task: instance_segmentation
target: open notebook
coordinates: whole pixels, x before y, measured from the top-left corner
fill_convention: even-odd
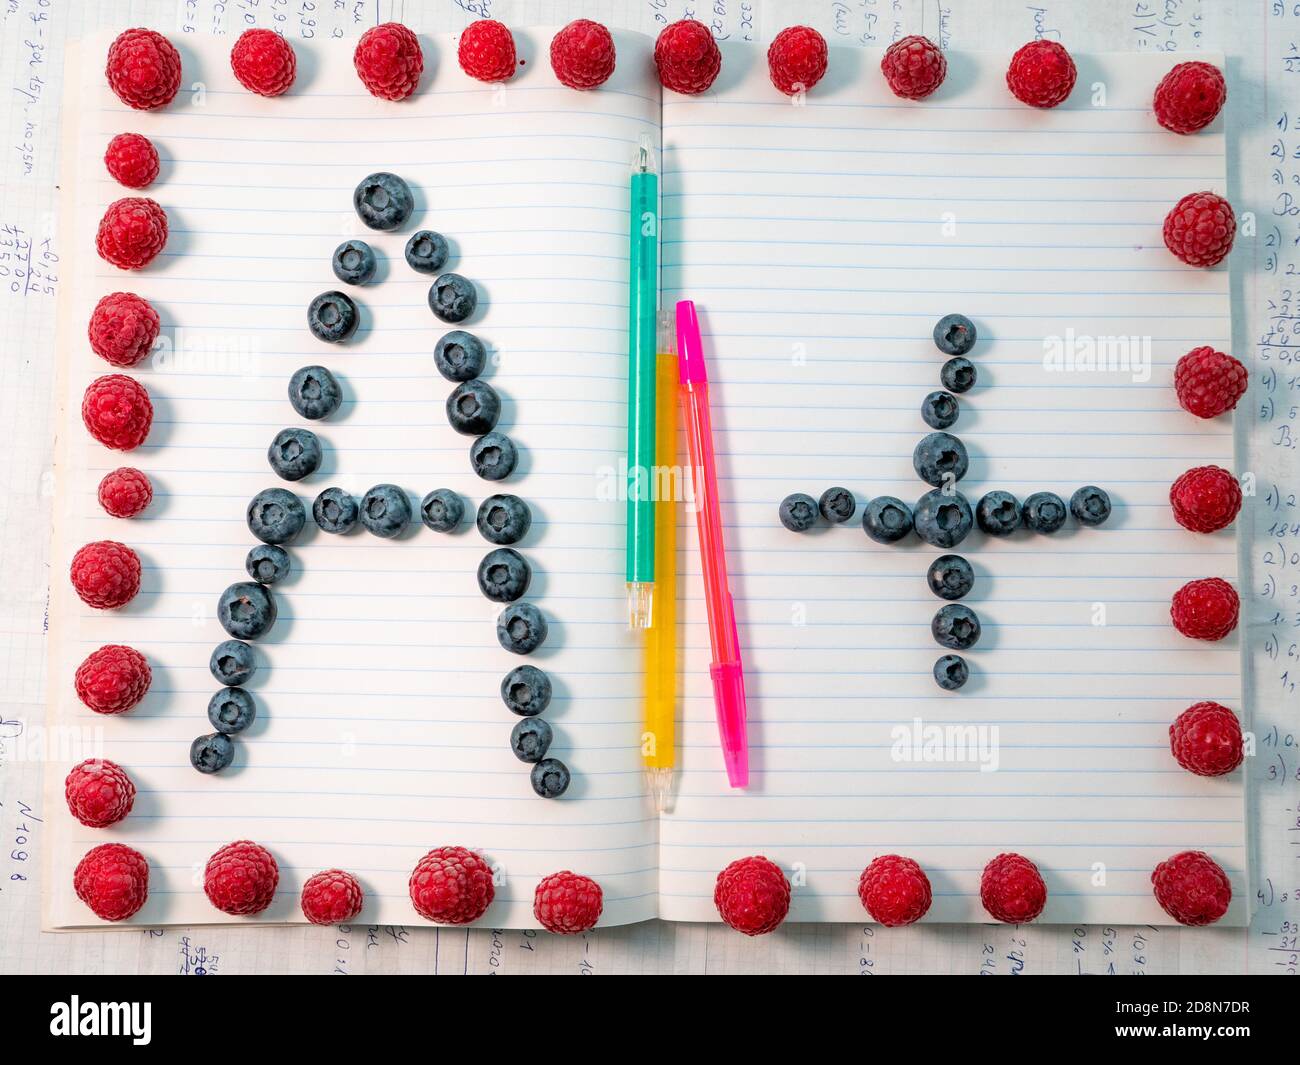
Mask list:
[[[67,815],[60,790],[75,749],[48,771],[45,925],[59,929],[96,923],[71,892],[71,867],[95,843],[121,839],[148,855],[153,888],[137,925],[226,921],[204,899],[199,872],[209,853],[234,838],[258,839],[281,861],[280,895],[261,921],[296,921],[302,879],[326,866],[355,871],[368,891],[363,922],[412,923],[406,876],[424,850],[453,842],[481,849],[503,874],[487,924],[528,927],[536,880],[563,867],[593,875],[605,889],[604,923],[714,919],[712,879],[731,858],[764,852],[793,875],[793,920],[862,920],[856,876],[874,855],[895,850],[920,860],[936,889],[929,920],[979,921],[978,870],[999,850],[1019,850],[1039,863],[1051,891],[1045,921],[1166,922],[1148,891],[1151,866],[1181,848],[1207,849],[1233,877],[1232,922],[1246,919],[1247,872],[1241,774],[1207,781],[1181,771],[1167,753],[1167,723],[1196,699],[1240,706],[1238,642],[1193,646],[1167,624],[1168,596],[1187,578],[1236,575],[1234,539],[1177,531],[1165,503],[1168,483],[1190,464],[1233,464],[1232,428],[1180,413],[1169,383],[1171,363],[1194,344],[1229,345],[1228,273],[1181,268],[1160,245],[1159,220],[1181,194],[1225,183],[1222,133],[1176,138],[1156,128],[1146,104],[1170,57],[1084,57],[1074,98],[1049,114],[1016,105],[1001,82],[1004,57],[955,55],[942,93],[922,105],[892,99],[869,51],[834,50],[827,79],[798,107],[771,89],[759,47],[724,45],[724,72],[709,95],[691,100],[659,90],[646,37],[618,34],[618,72],[597,92],[573,93],[553,81],[541,30],[517,33],[526,65],[505,89],[484,88],[458,71],[452,37],[425,38],[427,76],[415,98],[396,106],[365,95],[344,42],[298,45],[300,79],[290,95],[269,102],[242,91],[228,71],[228,41],[182,40],[187,92],[160,114],[127,112],[103,82],[104,37],[74,50],[64,156],[70,280],[62,317],[57,527],[52,576],[50,721],[127,767],[141,789],[132,815],[109,831],[84,830]],[[319,360],[345,383],[342,414],[318,426],[326,463],[298,494],[395,482],[415,496],[450,486],[475,505],[491,491],[469,471],[466,441],[447,426],[431,348],[442,330],[425,307],[426,282],[402,262],[404,234],[367,236],[382,256],[379,281],[357,292],[363,326],[349,346],[323,346],[304,327],[309,299],[336,284],[328,259],[342,236],[359,232],[349,198],[358,179],[378,168],[402,174],[417,191],[413,223],[450,237],[453,264],[485,297],[469,326],[490,345],[506,430],[523,449],[513,487],[535,510],[525,550],[552,635],[535,660],[554,677],[555,752],[575,773],[564,799],[539,800],[511,751],[497,682],[518,661],[500,649],[474,574],[486,546],[470,525],[451,538],[424,531],[394,542],[304,532],[252,690],[261,713],[230,770],[205,778],[187,765],[188,742],[205,727],[218,592],[243,576],[246,500],[275,481],[264,451],[278,429],[299,423],[284,395],[292,371]],[[634,144],[645,132],[663,145],[663,303],[689,295],[702,309],[713,380],[721,482],[750,698],[753,786],[742,795],[725,787],[713,721],[693,518],[680,515],[682,689],[677,801],[663,818],[649,812],[639,759],[641,646],[625,627],[622,505],[606,496],[626,435],[626,182]],[[859,496],[922,494],[910,462],[923,395],[939,386],[931,324],[954,309],[977,320],[979,378],[956,427],[973,455],[964,493],[1106,486],[1117,507],[1108,527],[993,543],[976,532],[961,548],[978,572],[971,602],[986,624],[966,690],[948,695],[934,686],[926,546],[875,546],[857,523],[800,538],[778,526],[775,506],[786,493],[846,485]],[[137,371],[157,406],[150,440],[126,459],[93,443],[77,416],[84,385],[106,369],[84,343],[84,322],[104,292],[138,290],[161,310],[166,345]],[[172,219],[166,254],[127,277],[89,252],[102,209],[121,194],[100,162],[106,140],[125,129],[152,136],[165,159],[153,194]],[[79,705],[70,678],[84,655],[106,641],[134,644],[154,663],[153,690],[132,714],[101,719]],[[101,537],[132,543],[146,562],[142,594],[117,614],[84,609],[65,579],[71,553]],[[1046,370],[1043,337],[1150,336],[1150,374]],[[99,478],[123,461],[146,469],[157,487],[153,507],[131,523],[105,517],[94,497]],[[935,762],[926,727],[977,725],[972,748]]]

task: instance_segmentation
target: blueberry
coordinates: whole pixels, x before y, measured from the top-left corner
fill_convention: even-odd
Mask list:
[[[464,503],[461,497],[449,489],[436,489],[425,496],[421,502],[420,513],[423,524],[435,532],[452,532],[460,525],[464,515]]]
[[[217,732],[228,735],[240,732],[252,724],[256,716],[256,708],[252,697],[242,687],[226,687],[214,694],[210,700],[207,712],[209,721]]]
[[[214,773],[226,768],[232,763],[235,751],[235,743],[230,737],[221,733],[198,736],[192,743],[190,750],[190,760],[195,769],[204,774]]]
[[[427,274],[435,274],[445,265],[449,252],[448,242],[441,234],[428,230],[422,230],[412,234],[405,247],[405,257],[408,264],[415,271]]]
[[[941,352],[950,356],[965,356],[973,347],[976,340],[976,328],[968,318],[960,314],[947,314],[937,322],[933,331],[934,342]]]
[[[967,681],[969,677],[969,668],[967,663],[961,656],[952,654],[942,656],[935,661],[933,668],[933,673],[935,680],[939,687],[945,690],[954,691],[960,689]]]
[[[1070,511],[1080,524],[1088,526],[1102,525],[1111,515],[1111,502],[1108,493],[1098,487],[1090,485],[1079,488],[1073,494],[1070,501]]]
[[[1067,515],[1067,508],[1061,497],[1051,492],[1036,492],[1026,498],[1022,507],[1022,516],[1025,526],[1034,532],[1045,534],[1055,533],[1063,526]]]
[[[545,641],[548,631],[548,627],[544,617],[536,607],[526,602],[516,602],[505,608],[497,619],[496,630],[498,641],[505,650],[522,655],[530,654]]]
[[[543,759],[552,742],[553,736],[552,728],[544,719],[537,717],[529,717],[517,722],[511,732],[511,746],[516,758],[525,763],[538,763]]]
[[[812,528],[816,523],[819,514],[818,503],[809,495],[802,493],[793,493],[782,500],[778,512],[780,521],[786,529],[796,532],[803,532]]]
[[[298,428],[286,428],[278,433],[268,448],[267,457],[274,472],[283,479],[296,482],[317,471],[322,459],[322,450],[318,437],[309,430]]]
[[[526,559],[512,548],[497,548],[487,554],[478,565],[477,577],[480,589],[487,598],[495,602],[508,603],[519,599],[526,591],[531,579],[531,569]]]
[[[229,635],[238,639],[255,639],[263,635],[271,629],[277,617],[277,606],[271,592],[261,584],[250,582],[238,582],[225,589],[219,598],[217,615],[220,623]]]
[[[911,510],[903,501],[891,496],[881,496],[869,501],[864,508],[862,522],[864,531],[873,541],[884,544],[894,543],[904,539],[913,529],[913,515]]]
[[[355,302],[346,294],[336,291],[327,291],[314,298],[308,308],[308,322],[311,332],[320,340],[331,343],[343,343],[355,333],[359,322],[359,315]]]
[[[933,637],[941,646],[955,650],[966,650],[972,647],[978,642],[981,632],[981,626],[977,615],[970,608],[960,604],[947,604],[939,609],[932,620],[931,627]]]
[[[526,503],[514,495],[503,494],[491,496],[484,500],[478,510],[476,522],[480,534],[492,544],[509,545],[519,542],[527,533],[531,525],[531,513]]]
[[[333,271],[338,280],[351,285],[364,285],[372,279],[376,271],[377,262],[374,252],[368,244],[359,240],[348,240],[339,245],[334,252],[332,260]]]
[[[927,435],[916,445],[913,455],[913,466],[918,476],[927,483],[937,487],[960,481],[966,474],[969,464],[967,450],[959,438],[945,432],[935,432]]]
[[[354,528],[359,518],[359,507],[356,499],[338,487],[330,487],[321,492],[314,501],[312,509],[314,521],[324,532],[335,534],[346,534]]]
[[[546,673],[532,665],[521,665],[514,669],[503,678],[500,687],[501,696],[506,706],[512,713],[524,717],[533,717],[545,711],[552,698],[552,684]]]
[[[817,504],[819,513],[831,524],[843,523],[852,517],[856,509],[856,499],[850,490],[839,486],[830,488],[823,492]]]
[[[260,544],[252,548],[246,556],[245,569],[252,579],[263,585],[272,585],[288,576],[290,569],[290,559],[288,553],[280,546]]]
[[[947,554],[938,557],[931,564],[927,572],[927,578],[930,589],[935,595],[946,600],[957,600],[963,598],[973,588],[974,578],[973,569],[967,560],[959,555]]]
[[[957,546],[970,532],[973,522],[972,512],[968,502],[961,493],[955,492],[949,494],[937,489],[927,493],[918,500],[914,514],[914,522],[917,535],[933,546],[947,549]]]
[[[564,794],[570,783],[570,773],[564,763],[554,758],[545,758],[533,767],[530,778],[533,789],[542,798],[557,798]]]
[[[452,428],[463,435],[482,436],[494,428],[500,416],[500,399],[495,390],[485,382],[476,379],[461,383],[448,397],[445,407],[448,420]]]
[[[293,541],[304,526],[306,518],[305,509],[295,494],[281,488],[270,488],[259,492],[249,503],[246,513],[247,524],[254,536],[268,544],[284,544]]]
[[[463,322],[473,314],[477,304],[477,292],[473,284],[459,274],[449,272],[441,275],[432,283],[428,295],[428,303],[435,316],[446,323],[453,324]]]
[[[481,374],[486,364],[486,350],[481,340],[471,333],[461,330],[453,330],[440,338],[435,347],[434,355],[435,365],[439,373],[448,381],[463,382],[476,378]]]
[[[976,519],[981,530],[987,534],[998,537],[1008,537],[1021,525],[1021,514],[1019,501],[1012,493],[1002,490],[994,490],[985,494],[980,500],[976,508]]]
[[[371,229],[389,231],[399,228],[406,222],[413,210],[413,196],[407,183],[396,175],[386,172],[379,172],[368,175],[356,188],[353,197],[354,208],[364,224]]]
[[[946,429],[957,422],[960,410],[956,397],[945,391],[935,391],[926,396],[921,406],[921,415],[927,425],[935,429]]]
[[[216,646],[210,658],[210,670],[213,676],[219,683],[230,686],[243,685],[256,673],[255,656],[251,645],[235,640],[227,640]]]
[[[323,366],[313,365],[300,368],[291,377],[288,388],[288,397],[295,411],[301,416],[310,420],[318,420],[333,414],[341,404],[342,396],[338,382],[330,371]]]
[[[483,479],[494,481],[505,479],[514,471],[517,461],[517,450],[512,440],[504,434],[493,431],[486,434],[476,440],[471,446],[469,454],[471,466],[476,474]]]
[[[361,524],[371,533],[382,538],[394,538],[402,533],[412,517],[409,499],[405,491],[392,484],[379,484],[366,491],[359,508]]]
[[[960,394],[969,391],[977,381],[977,373],[975,365],[968,359],[963,357],[955,357],[945,362],[940,371],[941,385],[950,392]]]

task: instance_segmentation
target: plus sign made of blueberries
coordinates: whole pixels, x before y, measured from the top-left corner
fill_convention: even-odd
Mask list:
[[[1080,524],[1094,526],[1104,523],[1111,514],[1111,502],[1105,490],[1089,484],[1074,491],[1068,506],[1058,494],[1048,491],[1033,492],[1022,503],[1010,492],[998,488],[983,495],[974,509],[956,486],[969,470],[968,454],[962,439],[946,431],[956,424],[961,410],[957,394],[966,393],[977,381],[976,367],[968,357],[978,339],[975,324],[961,314],[948,314],[938,321],[932,334],[937,348],[949,357],[940,370],[942,389],[927,394],[920,407],[922,418],[932,430],[913,449],[913,466],[919,478],[933,487],[912,508],[895,496],[879,496],[866,502],[861,522],[868,538],[883,544],[900,543],[914,531],[924,542],[949,552],[968,536],[976,524],[987,536],[1008,537],[1022,525],[1034,532],[1049,535],[1060,530],[1071,513]],[[975,611],[959,602],[974,586],[974,570],[962,555],[946,553],[934,558],[927,571],[928,588],[947,603],[938,609],[930,623],[934,641],[947,651],[934,662],[933,676],[940,689],[960,690],[970,677],[970,666],[960,653],[973,649],[981,637],[981,622]],[[856,500],[849,489],[832,486],[817,500],[801,492],[788,496],[780,503],[779,518],[788,530],[804,533],[822,519],[834,524],[847,521],[856,511]]]
[[[199,772],[216,773],[233,763],[237,736],[254,721],[258,707],[246,687],[258,669],[252,642],[271,630],[278,614],[272,587],[288,575],[291,563],[287,548],[306,525],[306,508],[293,492],[278,486],[260,491],[247,506],[247,527],[260,542],[246,556],[248,579],[228,586],[218,599],[217,618],[230,637],[211,652],[210,671],[223,687],[212,696],[206,713],[214,731],[192,741],[190,761]],[[522,599],[531,581],[531,565],[514,547],[529,531],[532,513],[526,502],[513,494],[493,494],[477,508],[477,531],[493,546],[477,568],[478,587],[489,600],[506,605],[496,621],[496,636],[503,649],[522,656],[532,653],[547,639],[548,623],[536,606]],[[496,429],[502,407],[497,392],[479,377],[487,362],[483,342],[470,332],[453,328],[435,344],[434,363],[441,376],[456,385],[445,403],[451,428],[475,439],[468,452],[475,474],[491,483],[513,474],[518,456],[513,440]],[[539,796],[555,799],[567,790],[571,773],[562,761],[546,756],[552,741],[552,728],[541,716],[553,695],[550,677],[533,665],[520,665],[505,675],[500,684],[501,700],[519,719],[510,736],[512,751],[521,762],[531,765],[531,786]],[[312,502],[312,517],[322,532],[345,536],[358,525],[384,540],[400,536],[414,523],[409,493],[394,484],[378,484],[358,500],[338,487],[323,489]],[[429,308],[441,322],[456,325],[471,317],[478,303],[476,286],[458,273],[442,272],[449,255],[448,241],[438,232],[420,229],[407,240],[404,259],[413,271],[435,276],[428,293]],[[378,231],[396,231],[407,223],[415,205],[409,185],[398,176],[382,172],[366,176],[353,193],[353,206],[365,226]],[[310,364],[293,373],[288,386],[289,401],[299,415],[313,422],[330,417],[342,405],[341,385],[327,367]],[[280,430],[267,451],[270,467],[283,481],[296,482],[315,474],[321,465],[321,440],[309,429],[294,427]],[[320,293],[307,308],[307,323],[315,338],[342,345],[356,333],[359,317],[356,302],[345,292],[334,290]],[[335,276],[349,286],[364,286],[375,278],[376,254],[365,241],[347,240],[335,249],[332,265]],[[419,521],[434,533],[453,533],[465,516],[465,501],[451,489],[439,488],[422,497]]]

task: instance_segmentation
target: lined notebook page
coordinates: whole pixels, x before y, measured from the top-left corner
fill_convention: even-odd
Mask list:
[[[399,105],[372,100],[357,80],[346,41],[298,46],[299,79],[289,96],[267,102],[240,89],[228,69],[229,40],[183,39],[185,82],[205,89],[153,115],[127,111],[104,85],[105,37],[82,44],[66,185],[75,191],[64,342],[57,544],[52,565],[52,724],[102,732],[102,754],[126,766],[141,790],[130,818],[105,832],[72,823],[60,793],[69,759],[50,768],[47,927],[95,922],[71,892],[71,868],[91,845],[117,839],[139,848],[150,860],[153,886],[139,925],[223,921],[202,895],[200,869],[217,846],[247,837],[269,846],[283,869],[278,898],[260,920],[301,920],[296,898],[304,877],[327,866],[355,871],[368,894],[360,922],[413,923],[406,878],[425,850],[448,843],[480,848],[504,875],[485,923],[528,927],[538,877],[568,867],[602,882],[607,924],[654,916],[656,826],[643,798],[638,739],[640,653],[625,629],[622,504],[598,502],[596,473],[625,448],[627,174],[638,135],[658,137],[659,97],[644,37],[619,35],[619,71],[598,93],[573,93],[553,81],[541,31],[515,32],[526,63],[505,90],[486,88],[460,74],[451,37],[425,38],[426,76],[416,97]],[[319,361],[339,374],[346,398],[339,416],[313,426],[325,444],[324,468],[296,488],[306,503],[329,484],[359,495],[375,483],[394,482],[418,498],[436,487],[451,487],[468,499],[468,523],[452,538],[419,528],[401,541],[303,532],[272,634],[256,644],[262,668],[250,686],[260,711],[230,770],[205,778],[187,764],[189,741],[207,731],[208,653],[224,636],[214,616],[219,592],[244,576],[246,501],[276,481],[264,453],[278,429],[300,424],[285,395],[295,369]],[[521,660],[496,645],[493,607],[478,591],[474,570],[489,547],[472,526],[474,508],[495,489],[516,492],[533,506],[533,529],[521,546],[535,569],[529,596],[550,618],[550,640],[533,659],[554,677],[554,754],[569,763],[575,781],[563,800],[540,800],[508,745],[514,721],[497,694],[500,678]],[[481,307],[468,324],[494,353],[488,378],[505,400],[500,427],[521,445],[521,474],[495,488],[471,474],[467,439],[449,429],[431,351],[443,327],[425,305],[428,280],[405,266],[402,246],[415,228],[436,228],[452,241],[450,266],[478,284]],[[97,298],[118,288],[139,291],[159,308],[170,349],[134,372],[151,391],[157,413],[148,443],[127,457],[107,451],[88,437],[77,414],[85,384],[110,369],[87,349],[84,325]],[[100,162],[107,140],[124,129],[150,135],[164,157],[161,178],[149,191],[168,210],[172,232],[165,254],[144,271],[126,276],[93,255],[93,232],[106,204],[122,195]],[[71,676],[87,652],[109,641],[136,645],[154,664],[153,688],[138,709],[117,719],[94,716],[77,702]],[[363,325],[349,345],[318,343],[305,326],[311,297],[335,287],[330,253],[347,234],[366,238],[381,256],[378,281],[357,291]],[[84,541],[115,537],[136,547],[146,564],[141,594],[124,611],[101,614],[83,607],[67,585],[68,559]],[[400,234],[363,232],[350,204],[355,184],[380,168],[405,176],[415,189],[416,213]],[[134,522],[107,518],[94,499],[98,479],[120,463],[143,467],[155,483],[155,504]]]
[[[1230,874],[1235,895],[1228,922],[1243,923],[1248,912],[1241,772],[1210,781],[1183,772],[1168,753],[1168,723],[1191,702],[1212,698],[1240,711],[1238,639],[1203,645],[1180,637],[1168,624],[1169,595],[1187,579],[1236,575],[1232,531],[1206,537],[1179,530],[1168,511],[1168,484],[1190,465],[1234,465],[1230,422],[1201,422],[1176,407],[1171,365],[1194,345],[1230,346],[1227,270],[1186,269],[1164,250],[1159,230],[1166,210],[1188,191],[1224,188],[1224,142],[1219,127],[1185,139],[1160,131],[1147,111],[1152,92],[1173,56],[1083,57],[1074,96],[1054,112],[1033,112],[1008,96],[1002,57],[955,55],[939,95],[919,105],[894,99],[878,73],[879,52],[834,49],[827,77],[799,108],[771,88],[761,49],[724,45],[723,74],[709,96],[664,98],[664,301],[693,297],[705,320],[727,531],[749,696],[753,786],[743,795],[725,787],[707,677],[708,643],[692,520],[685,517],[681,614],[686,668],[680,797],[661,827],[660,913],[669,919],[710,920],[715,872],[734,857],[763,852],[796,874],[792,920],[862,920],[857,874],[878,853],[903,852],[925,866],[936,892],[930,920],[987,921],[977,896],[981,866],[999,851],[1018,850],[1038,862],[1051,892],[1043,921],[1168,923],[1150,895],[1149,872],[1158,861],[1183,848],[1206,849]],[[934,599],[923,575],[937,548],[872,544],[859,522],[802,536],[781,529],[776,506],[787,493],[846,485],[863,501],[887,493],[914,502],[925,489],[910,466],[924,395],[940,386],[932,324],[952,310],[972,316],[979,328],[977,388],[963,397],[958,433],[972,456],[961,490],[972,501],[996,486],[1018,495],[1098,483],[1111,493],[1116,512],[1106,527],[995,541],[976,532],[956,550],[974,564],[977,586],[966,599],[985,623],[965,690],[944,694],[932,680]],[[1151,376],[1044,370],[1044,337],[1150,336]],[[904,761],[893,755],[898,725],[911,737],[915,725],[996,728],[997,772],[981,772],[978,761]]]

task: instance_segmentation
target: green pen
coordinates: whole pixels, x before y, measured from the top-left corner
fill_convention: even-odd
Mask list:
[[[653,146],[648,135],[641,135],[630,181],[629,357],[626,574],[630,628],[645,629],[651,625],[654,584],[654,530],[653,471],[655,456],[657,302],[658,177],[654,167]]]

